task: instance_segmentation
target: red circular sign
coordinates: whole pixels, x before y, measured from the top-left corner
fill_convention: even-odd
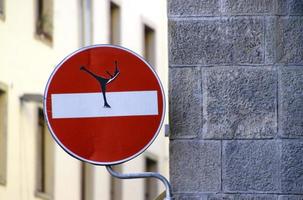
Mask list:
[[[163,89],[159,79],[150,65],[139,56],[130,50],[121,47],[109,45],[95,45],[78,50],[67,57],[56,67],[47,84],[44,97],[44,111],[49,129],[57,143],[68,153],[80,160],[99,165],[108,165],[121,163],[129,160],[137,156],[147,149],[157,136],[164,118],[165,104]]]

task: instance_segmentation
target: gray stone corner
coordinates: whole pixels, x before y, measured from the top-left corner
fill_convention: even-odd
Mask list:
[[[206,141],[186,140],[180,141],[170,141],[170,174],[172,187],[174,192],[181,193],[213,192],[219,191],[221,187],[221,141]]]
[[[220,0],[194,0],[190,1],[186,0],[168,0],[168,16],[171,17],[179,17],[200,16],[215,16],[220,14]]]
[[[184,139],[195,138],[199,136],[202,129],[203,124],[202,115],[202,97],[201,82],[200,78],[201,76],[201,72],[200,68],[196,67],[189,67],[185,68],[169,68],[169,104],[170,108],[169,112],[170,120],[171,133],[170,138],[173,139],[183,138]]]
[[[173,196],[173,200],[203,200],[202,196],[200,194],[184,193],[175,193]]]

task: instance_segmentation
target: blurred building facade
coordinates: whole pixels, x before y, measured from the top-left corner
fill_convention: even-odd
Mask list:
[[[29,0],[25,1],[13,0],[0,0],[0,200],[7,200],[53,200],[94,200],[98,199],[107,200],[133,200],[152,199],[164,189],[160,183],[149,180],[136,180],[122,181],[111,178],[104,167],[94,166],[84,164],[65,153],[52,139],[45,124],[42,109],[42,100],[45,85],[53,69],[64,57],[82,46],[93,44],[116,44],[126,47],[143,56],[154,66],[166,90],[167,86],[167,75],[166,2],[161,0],[67,0],[63,1],[55,0]],[[164,175],[168,174],[168,159],[167,142],[164,136],[164,131],[161,131],[156,141],[144,154],[125,164],[114,168],[124,173],[131,172],[158,171]]]

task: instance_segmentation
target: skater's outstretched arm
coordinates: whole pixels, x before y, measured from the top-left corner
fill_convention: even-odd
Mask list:
[[[117,65],[117,61],[115,61],[115,68],[116,66],[115,70],[114,75],[112,75],[108,72],[107,72],[111,77],[107,83],[107,84],[114,80],[119,74],[120,72]]]
[[[81,70],[85,71],[86,72],[92,76],[96,79],[98,80],[103,77],[98,76],[84,67],[85,66],[81,66],[80,69]]]
[[[113,74],[112,76],[107,70],[106,73],[112,78],[113,78]]]

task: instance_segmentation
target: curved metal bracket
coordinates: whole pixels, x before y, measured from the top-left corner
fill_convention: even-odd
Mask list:
[[[107,171],[113,176],[120,179],[129,179],[146,178],[154,178],[158,179],[165,185],[166,191],[166,198],[163,200],[172,200],[172,191],[171,186],[169,182],[165,177],[158,173],[153,172],[137,173],[124,174],[114,171],[111,166],[106,166]]]

